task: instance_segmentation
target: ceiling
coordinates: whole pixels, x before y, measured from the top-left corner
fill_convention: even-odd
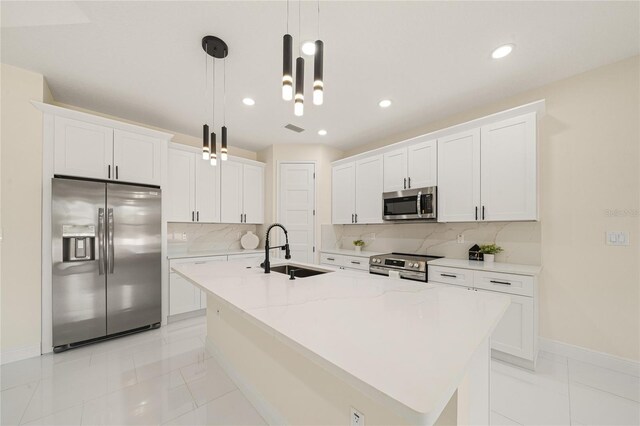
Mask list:
[[[153,125],[176,132],[199,136],[209,110],[205,87],[205,55],[199,43],[206,34],[218,35],[228,43],[230,51],[227,61],[226,117],[230,144],[256,151],[275,143],[325,143],[342,150],[393,135],[464,110],[640,53],[639,2],[408,2],[389,1],[367,2],[320,2],[320,37],[325,43],[325,104],[319,107],[311,105],[312,60],[307,60],[305,79],[305,116],[294,117],[292,103],[281,100],[282,37],[286,30],[286,1],[138,2],[2,2],[1,61],[44,74],[57,101]],[[290,1],[290,27],[295,42],[317,38],[317,1],[302,2],[302,29],[298,38],[298,2]],[[492,49],[504,43],[515,43],[514,53],[500,60],[490,59]],[[216,126],[222,125],[222,86],[219,78]],[[307,130],[299,134],[283,128],[289,122]],[[385,97],[394,101],[391,107],[382,110],[377,103]],[[247,96],[256,99],[254,107],[243,106],[242,99]],[[317,130],[326,128],[328,135],[319,137]],[[218,62],[218,77],[222,77],[222,62]]]

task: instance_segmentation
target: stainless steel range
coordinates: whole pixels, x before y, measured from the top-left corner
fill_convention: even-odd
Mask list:
[[[401,253],[390,253],[387,254],[371,256],[369,260],[369,270],[371,274],[386,275],[386,276],[393,275],[392,271],[397,272],[401,278],[409,279],[419,281],[428,282],[428,262],[443,257],[439,256],[420,255]]]

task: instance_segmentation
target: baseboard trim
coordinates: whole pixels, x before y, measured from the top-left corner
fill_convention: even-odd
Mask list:
[[[0,365],[1,365],[30,358],[40,356],[41,352],[40,344],[36,344],[2,351],[0,354]]]
[[[539,338],[540,350],[586,362],[605,368],[623,373],[640,377],[640,362],[597,351],[562,342],[544,338]]]
[[[269,425],[282,425],[287,424],[284,418],[273,405],[269,403],[255,387],[241,374],[235,369],[213,341],[207,336],[205,340],[205,344],[207,349],[213,358],[217,361],[243,394],[251,403]]]

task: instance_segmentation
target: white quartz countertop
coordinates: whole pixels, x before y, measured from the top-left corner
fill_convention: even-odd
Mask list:
[[[461,292],[446,286],[342,271],[323,266],[295,264],[334,271],[326,274],[292,280],[286,275],[274,272],[266,275],[254,259],[210,264],[182,264],[172,269],[204,290],[217,296],[280,340],[378,401],[385,404],[415,424],[433,424],[465,375],[467,367],[474,353],[491,333],[503,315],[510,302],[507,296],[477,292]],[[286,262],[273,259],[272,266]]]
[[[168,250],[167,259],[193,258],[199,257],[218,256],[222,256],[244,254],[264,253],[264,248],[260,249],[247,250],[243,249],[210,250],[196,251],[190,252],[183,250]]]
[[[368,258],[371,256],[382,254],[378,252],[364,251],[364,250],[358,253],[353,249],[322,249],[321,252],[322,253],[341,255]]]
[[[449,267],[478,270],[490,272],[497,272],[533,276],[537,275],[541,270],[541,266],[515,264],[496,262],[489,262],[459,259],[441,258],[429,262],[429,265],[438,266]]]

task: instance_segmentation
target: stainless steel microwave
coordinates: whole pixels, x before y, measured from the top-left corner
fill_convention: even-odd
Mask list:
[[[428,187],[383,193],[383,219],[387,221],[412,220],[424,220],[435,221],[437,218],[437,187]]]

